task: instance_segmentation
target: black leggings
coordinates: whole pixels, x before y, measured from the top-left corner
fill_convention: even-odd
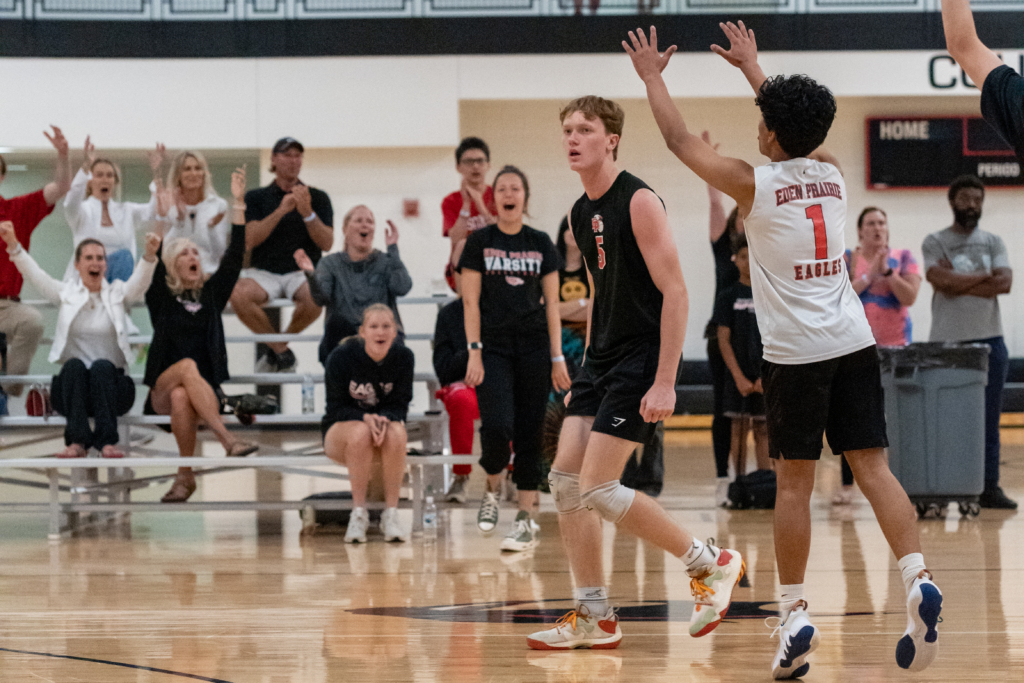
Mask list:
[[[481,422],[480,433],[482,453],[480,464],[489,475],[500,474],[508,465],[511,459],[510,440],[515,453],[513,480],[519,490],[532,491],[538,489],[542,482],[542,472],[540,464],[543,422],[551,386],[551,364],[549,338],[545,335],[505,339],[500,342],[485,342],[482,357],[485,373],[483,383],[476,388],[477,398]]]
[[[733,381],[719,349],[717,339],[707,339],[707,351],[710,371],[712,377],[713,399],[713,411],[712,430],[713,450],[716,467],[716,474],[719,478],[728,476],[728,466],[731,447],[731,419],[723,414],[725,383]]]
[[[70,359],[64,363],[59,374],[54,377],[51,388],[51,398],[54,409],[66,418],[65,445],[82,444],[86,449],[93,448],[99,450],[106,446],[118,443],[117,417],[126,414],[132,407],[135,397],[134,382],[108,360],[96,360],[89,369],[80,359]],[[95,430],[90,428],[88,417],[95,417]]]

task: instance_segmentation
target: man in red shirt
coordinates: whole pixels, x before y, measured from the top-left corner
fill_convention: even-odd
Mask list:
[[[4,249],[0,249],[0,333],[6,334],[8,349],[8,374],[17,375],[27,374],[43,331],[42,316],[37,310],[19,302],[23,279]],[[72,178],[67,142],[60,128],[52,126],[52,135],[44,131],[47,138],[57,151],[58,155],[54,179],[41,190],[11,199],[0,198],[0,221],[12,221],[18,240],[25,249],[29,248],[31,234],[42,220],[51,212],[54,206],[69,190]],[[6,162],[0,155],[0,184],[4,180],[7,170]],[[11,395],[18,396],[23,388],[19,385],[11,385],[6,388]]]
[[[463,178],[459,190],[448,195],[442,202],[443,234],[451,240],[450,258],[445,271],[446,280],[453,291],[457,291],[456,284],[457,275],[454,270],[462,244],[470,232],[495,222],[496,210],[491,187],[487,183],[486,177],[490,167],[489,146],[479,137],[467,137],[461,141],[455,152],[457,162],[456,169]]]

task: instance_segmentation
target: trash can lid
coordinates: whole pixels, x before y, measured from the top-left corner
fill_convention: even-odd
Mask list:
[[[973,343],[930,342],[920,342],[901,347],[879,346],[878,352],[883,372],[887,371],[891,372],[898,368],[953,368],[977,370],[987,373],[990,348],[987,344]]]

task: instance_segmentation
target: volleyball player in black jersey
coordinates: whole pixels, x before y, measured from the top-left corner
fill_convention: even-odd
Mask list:
[[[727,611],[733,588],[743,574],[743,563],[739,553],[704,544],[679,527],[655,501],[618,483],[625,464],[637,444],[649,441],[658,422],[674,413],[677,372],[682,351],[688,307],[686,288],[662,201],[642,180],[615,167],[624,114],[618,104],[590,95],[571,102],[561,112],[563,145],[571,168],[580,175],[585,191],[570,213],[570,226],[585,259],[593,295],[585,360],[572,385],[556,458],[549,478],[576,587],[576,607],[550,629],[532,634],[527,641],[533,649],[616,648],[623,637],[603,583],[601,519],[606,519],[681,558],[686,563],[695,602],[689,633],[697,638],[713,630]]]

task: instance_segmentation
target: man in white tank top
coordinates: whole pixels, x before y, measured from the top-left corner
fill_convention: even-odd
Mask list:
[[[820,148],[835,117],[836,103],[830,91],[804,75],[766,77],[758,64],[755,37],[741,22],[721,25],[731,43],[729,51],[717,45],[711,49],[741,70],[755,92],[762,117],[758,126],[759,149],[771,162],[756,169],[740,159],[721,157],[711,145],[689,132],[660,75],[677,47],[659,53],[654,27],[648,40],[641,30],[622,43],[646,87],[652,111],[669,149],[703,180],[735,199],[745,222],[750,254],[752,287],[764,349],[763,381],[771,457],[775,460],[778,485],[774,520],[776,552],[781,586],[779,646],[771,669],[775,679],[799,678],[808,672],[807,656],[818,646],[819,634],[808,617],[803,582],[810,549],[810,499],[824,434],[834,454],[845,454],[897,558],[907,590],[908,629],[895,648],[898,665],[915,671],[927,667],[937,654],[937,626],[942,598],[923,562],[913,506],[888,467],[885,451],[887,443],[879,365],[871,330],[844,268],[846,189],[836,160]]]

